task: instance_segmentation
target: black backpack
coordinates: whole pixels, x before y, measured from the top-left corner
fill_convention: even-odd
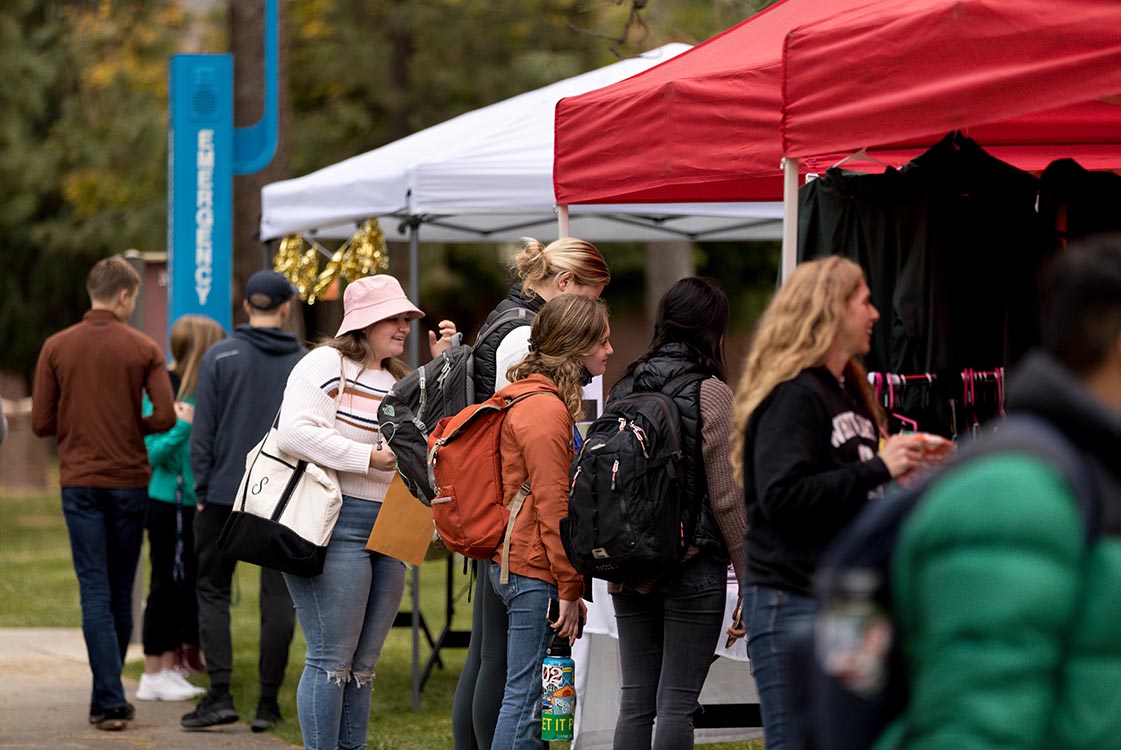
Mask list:
[[[504,312],[480,332],[473,346],[457,342],[432,360],[396,382],[383,399],[378,410],[380,435],[387,441],[396,458],[398,471],[410,493],[429,506],[435,495],[435,483],[428,467],[428,434],[442,418],[453,416],[466,407],[477,403],[475,384],[475,350],[487,338],[512,321],[522,321],[529,325],[535,312],[522,308],[514,308]]]
[[[623,584],[657,577],[676,566],[694,539],[703,495],[685,486],[683,423],[674,396],[707,377],[703,374],[691,373],[672,378],[660,391],[636,391],[608,403],[602,415],[591,424],[580,452],[573,460],[567,518],[561,520],[560,533],[567,557],[580,574]]]
[[[814,583],[821,609],[814,627],[794,635],[793,674],[808,675],[808,683],[794,686],[793,702],[802,704],[812,721],[801,724],[810,728],[814,737],[802,737],[791,746],[828,750],[867,750],[908,704],[908,685],[904,659],[892,618],[891,563],[903,523],[929,488],[951,469],[978,458],[1000,452],[1020,452],[1038,456],[1059,468],[1077,495],[1088,541],[1097,537],[1097,500],[1094,479],[1077,448],[1056,428],[1036,416],[1014,415],[999,425],[996,433],[975,444],[915,487],[900,490],[869,503],[833,541],[819,563]]]

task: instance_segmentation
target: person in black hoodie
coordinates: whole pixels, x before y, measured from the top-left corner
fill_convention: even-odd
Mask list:
[[[216,541],[231,510],[245,467],[245,455],[266,433],[279,408],[290,371],[307,351],[295,335],[280,329],[289,316],[294,287],[280,273],[260,270],[247,280],[244,307],[250,324],[238,326],[232,336],[208,349],[199,371],[191,443],[191,467],[196,483],[197,510],[194,523],[200,639],[212,687],[197,708],[180,720],[183,728],[198,729],[236,722],[239,718],[229,691],[232,668],[232,650],[229,609],[232,579],[236,561],[219,550]],[[294,608],[280,571],[262,568],[260,579],[261,628],[259,665],[261,693],[252,731],[264,731],[281,719],[276,699],[285,672],[294,626]]]
[[[786,750],[794,720],[790,688],[796,679],[788,667],[791,633],[808,626],[817,609],[811,582],[819,556],[834,536],[886,482],[915,466],[921,456],[921,440],[915,436],[894,436],[881,441],[886,421],[857,358],[868,352],[873,325],[878,317],[861,267],[851,261],[836,256],[799,265],[771,301],[759,324],[735,398],[732,461],[737,480],[743,484],[747,514],[746,573],[743,588],[748,649],[759,696],[767,750]]]
[[[484,400],[509,383],[506,374],[510,366],[522,360],[527,353],[532,319],[546,302],[565,293],[597,298],[610,280],[609,268],[598,250],[591,242],[572,237],[559,239],[545,246],[533,238],[523,238],[523,248],[514,258],[513,269],[518,279],[506,296],[487,317],[481,329],[486,330],[503,315],[516,310],[524,313],[519,317],[512,316],[485,339],[477,343],[475,351],[475,394],[478,401]],[[502,701],[506,677],[507,611],[483,574],[477,578],[472,616],[471,636],[467,656],[455,693],[452,716],[454,750],[489,750]]]

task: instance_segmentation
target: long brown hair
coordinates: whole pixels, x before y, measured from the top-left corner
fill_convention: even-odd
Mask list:
[[[773,297],[759,322],[735,396],[731,460],[736,480],[744,485],[743,449],[747,424],[752,414],[777,385],[792,379],[805,369],[822,365],[843,324],[847,304],[866,279],[859,265],[838,255],[827,258],[800,264]],[[882,430],[887,426],[884,412],[876,401],[863,367],[856,359],[850,359],[844,370],[846,392],[865,407]]]
[[[173,360],[170,370],[180,377],[180,383],[176,398],[181,399],[194,395],[201,362],[207,350],[214,344],[226,338],[226,333],[217,322],[208,317],[200,315],[185,315],[176,320],[171,329],[169,336],[169,348]]]
[[[534,374],[543,374],[555,383],[573,421],[583,419],[583,380],[585,371],[582,358],[594,352],[608,330],[608,307],[600,300],[573,294],[562,294],[545,304],[534,317],[531,327],[531,349],[523,359],[508,369],[507,378],[511,383]]]
[[[363,330],[358,330],[347,332],[339,336],[322,341],[319,345],[333,348],[340,352],[343,356],[365,367],[366,363],[372,358],[373,354]],[[388,372],[396,380],[400,380],[412,371],[405,362],[396,357],[389,357],[381,360],[379,366]]]

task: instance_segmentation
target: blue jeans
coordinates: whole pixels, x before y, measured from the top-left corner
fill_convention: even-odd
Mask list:
[[[382,504],[345,496],[340,514],[328,546],[323,573],[313,578],[284,574],[307,645],[305,665],[297,690],[297,709],[306,750],[365,749],[375,666],[400,605],[405,587],[405,563],[366,549],[367,540]]]
[[[541,668],[553,632],[546,619],[549,599],[557,597],[557,588],[554,584],[510,572],[508,584],[500,584],[500,565],[491,561],[488,570],[491,584],[508,612],[507,655],[507,670],[504,694],[491,750],[535,750],[544,746],[540,738]]]
[[[693,747],[693,718],[723,627],[727,585],[727,564],[705,557],[694,557],[646,594],[626,591],[612,595],[619,636],[619,651],[622,676],[619,718],[616,725],[613,745],[616,750],[650,749],[655,716],[658,724],[653,748],[671,750]]]
[[[795,689],[797,680],[806,678],[791,673],[792,635],[812,626],[813,619],[818,609],[817,600],[786,591],[758,585],[747,585],[744,590],[744,602],[749,611],[745,621],[748,637],[748,651],[752,672],[758,691],[766,745],[767,750],[787,750],[794,727],[790,726],[793,721],[809,721],[809,717],[798,717],[795,710]]]
[[[83,487],[63,487],[61,491],[62,505],[68,530],[73,562],[79,583],[83,632],[93,679],[90,713],[94,714],[127,704],[120,676],[132,628],[132,591],[141,549],[148,500],[146,487],[118,489]]]

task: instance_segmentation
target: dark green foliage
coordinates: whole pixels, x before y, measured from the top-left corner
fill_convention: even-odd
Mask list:
[[[44,337],[78,320],[87,305],[84,277],[96,259],[133,247],[148,252],[166,248],[166,135],[167,61],[187,36],[187,21],[177,0],[6,0],[0,4],[0,235],[6,243],[0,258],[0,369],[29,375]],[[699,42],[750,15],[768,0],[650,0],[640,15],[646,30],[632,28],[620,44],[599,37],[618,35],[628,17],[632,2],[563,0],[282,0],[288,81],[293,110],[292,175],[307,173],[468,111],[671,41]],[[456,318],[471,333],[508,283],[496,248],[483,245],[426,249],[421,302]],[[616,311],[641,302],[644,254],[640,245],[604,248],[615,276],[610,298]],[[720,259],[720,267],[702,269],[727,281],[734,300],[739,277],[751,275],[756,254],[725,244],[702,249],[698,257]],[[190,26],[190,34],[213,51],[223,51],[224,3]]]
[[[0,232],[6,244],[0,256],[0,370],[28,374],[45,336],[76,321],[88,304],[84,288],[86,272],[97,259],[133,247],[156,251],[164,248],[166,200],[166,60],[172,50],[179,16],[170,1],[121,3],[41,3],[34,0],[7,0],[0,9]]]

